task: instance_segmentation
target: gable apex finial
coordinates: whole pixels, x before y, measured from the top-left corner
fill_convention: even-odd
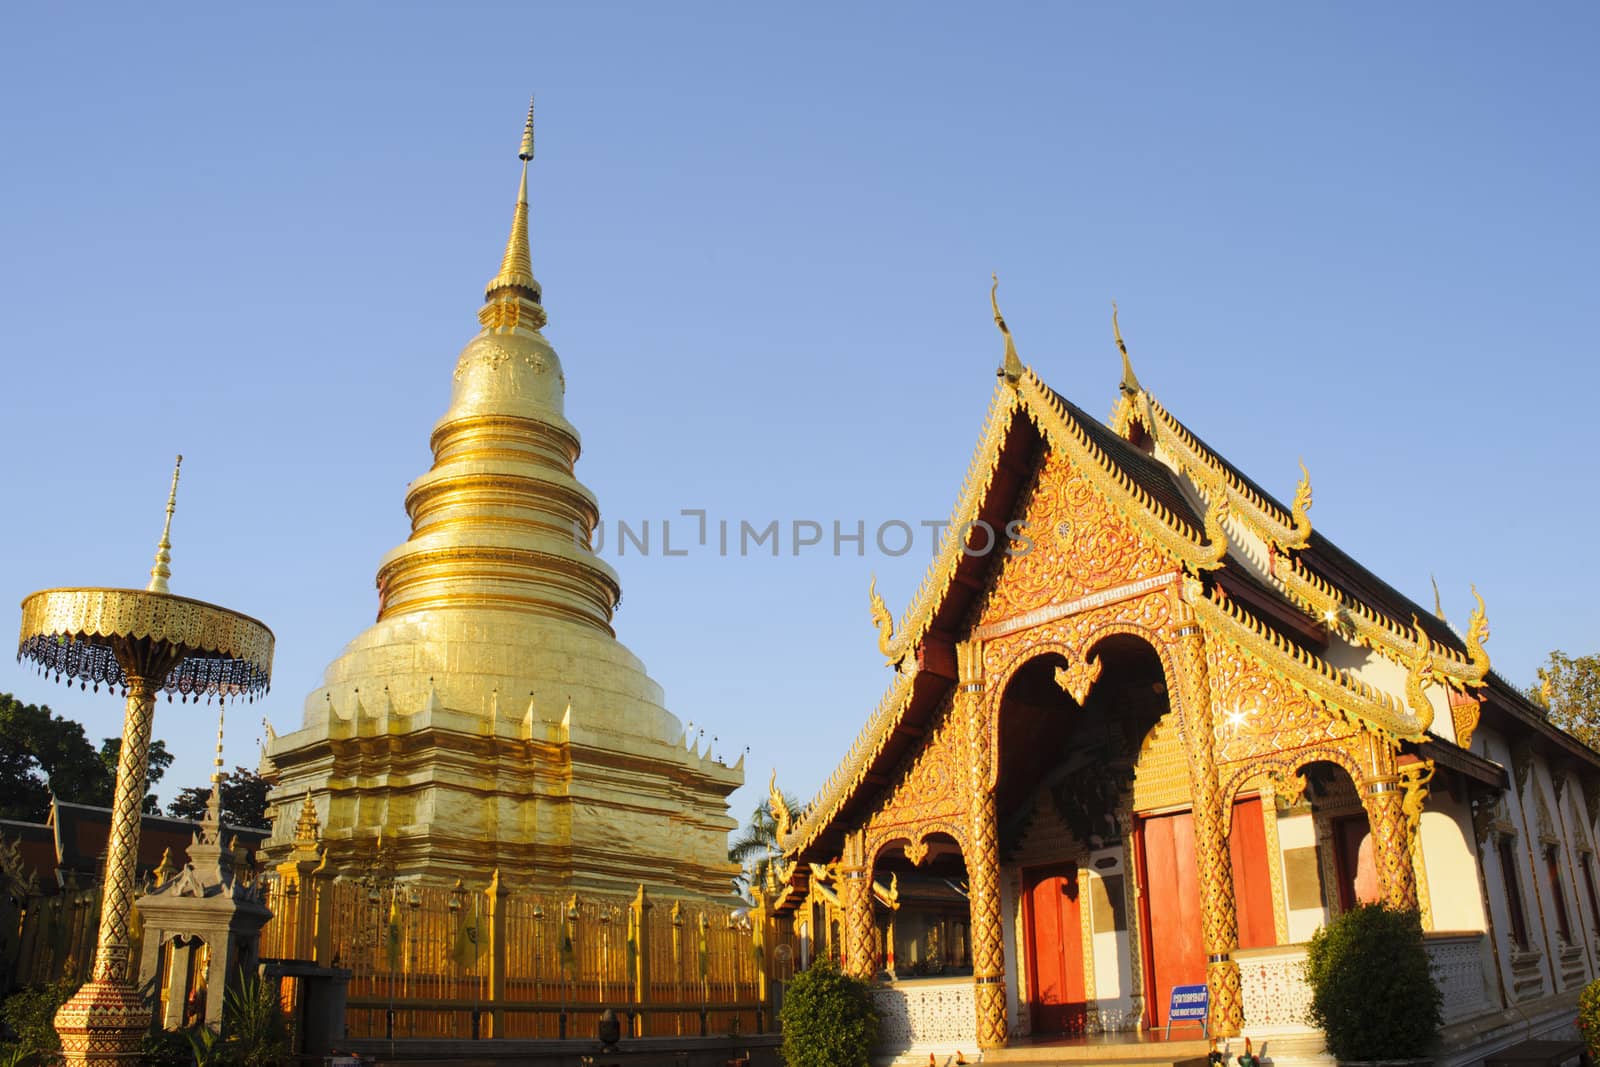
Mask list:
[[[1141,391],[1141,386],[1133,370],[1127,348],[1120,332],[1117,303],[1113,300],[1113,330],[1115,342],[1121,355],[1123,372],[1120,387],[1121,391],[1129,395],[1136,394]]]
[[[998,280],[997,271],[992,276],[991,303],[995,323],[1005,338],[1005,351],[1002,365],[998,373],[1008,381],[1014,383],[1020,379],[1024,369],[1018,356],[1012,335],[999,309],[997,300]]]

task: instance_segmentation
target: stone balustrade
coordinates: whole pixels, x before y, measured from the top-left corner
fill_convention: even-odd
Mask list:
[[[1287,1034],[1311,1032],[1306,1018],[1312,996],[1304,974],[1306,944],[1240,950],[1234,955],[1240,966],[1247,1032],[1254,1034]],[[1426,935],[1432,974],[1443,996],[1442,1017],[1447,1026],[1497,1009],[1497,998],[1489,982],[1494,966],[1488,955],[1485,936],[1480,932],[1434,932]]]

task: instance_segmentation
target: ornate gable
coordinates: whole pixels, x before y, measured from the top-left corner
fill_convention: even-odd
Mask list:
[[[978,623],[985,625],[1076,601],[1087,595],[1173,570],[1171,562],[1103,499],[1086,476],[1064,455],[1053,450],[1045,453],[1022,496],[1011,527],[1022,535],[1012,543],[1015,554],[1004,557],[978,615]]]

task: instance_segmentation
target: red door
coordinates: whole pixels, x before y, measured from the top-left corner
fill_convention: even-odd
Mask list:
[[[1142,844],[1144,885],[1142,918],[1149,933],[1146,943],[1154,995],[1148,1006],[1151,1027],[1164,1026],[1173,986],[1206,984],[1205,950],[1192,817],[1188,811],[1142,819],[1139,836]],[[1240,947],[1264,947],[1276,943],[1262,804],[1254,797],[1238,801],[1234,807],[1230,844]]]
[[[1205,956],[1191,813],[1187,811],[1144,819],[1141,833],[1144,857],[1142,867],[1146,883],[1143,898],[1153,996],[1147,1005],[1151,1027],[1164,1027],[1173,986],[1205,984]]]
[[[1375,853],[1368,820],[1364,814],[1340,818],[1334,825],[1336,863],[1339,879],[1340,910],[1348,910],[1358,903],[1371,903],[1381,899],[1381,889],[1376,868]]]
[[[1263,806],[1259,796],[1236,801],[1232,819],[1230,845],[1240,948],[1270,947],[1277,944],[1271,893],[1271,869],[1268,865]]]
[[[1086,1027],[1086,1009],[1080,904],[1076,863],[1027,872],[1024,902],[1031,1020],[1034,1034],[1082,1034]]]

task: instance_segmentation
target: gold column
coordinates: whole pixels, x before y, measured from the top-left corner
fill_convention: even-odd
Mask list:
[[[141,811],[145,788],[155,698],[152,683],[145,678],[130,678],[124,729],[113,806],[111,830],[94,976],[95,980],[127,981],[130,939],[129,925],[133,900]]]
[[[1212,1035],[1222,1037],[1239,1035],[1244,1021],[1240,972],[1232,956],[1238,945],[1237,918],[1229,842],[1224,830],[1223,810],[1215,758],[1213,722],[1204,638],[1198,626],[1192,622],[1178,631],[1176,647],[1185,741],[1188,747],[1193,819],[1209,991]]]
[[[1404,816],[1399,775],[1385,774],[1372,777],[1365,783],[1363,803],[1367,813],[1373,840],[1374,854],[1385,902],[1394,907],[1413,909],[1418,907],[1417,883],[1410,855],[1408,824]]]
[[[872,947],[872,907],[869,869],[865,867],[841,867],[838,885],[840,899],[844,909],[843,933],[844,945],[844,969],[847,973],[863,979],[871,979],[874,973]]]
[[[138,1060],[139,1043],[130,1037],[149,1025],[151,1013],[129,979],[130,931],[140,823],[155,702],[155,685],[173,665],[177,657],[157,655],[141,675],[128,675],[123,737],[116,781],[93,978],[56,1013],[55,1024],[62,1041],[63,1061],[69,1065]]]
[[[965,857],[969,882],[970,936],[973,965],[978,1044],[982,1048],[1004,1047],[1007,1040],[1004,945],[1000,901],[997,814],[994,793],[990,786],[993,758],[989,743],[990,725],[983,670],[981,642],[974,640],[957,645],[959,711],[966,723],[969,769],[969,809],[971,853]]]

